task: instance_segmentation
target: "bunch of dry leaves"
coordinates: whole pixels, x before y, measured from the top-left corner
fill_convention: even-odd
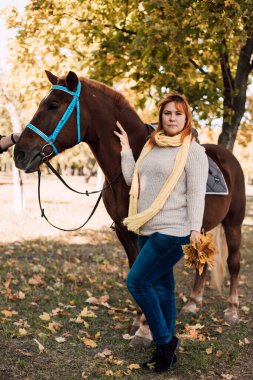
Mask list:
[[[186,261],[185,265],[192,268],[193,264],[198,271],[200,275],[202,274],[204,267],[206,263],[212,268],[214,264],[214,258],[216,254],[216,248],[212,239],[212,234],[208,233],[201,233],[199,240],[197,243],[191,241],[190,243],[182,246]]]

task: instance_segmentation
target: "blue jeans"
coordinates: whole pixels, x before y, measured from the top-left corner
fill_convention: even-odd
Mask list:
[[[174,290],[174,282],[173,267],[183,256],[182,245],[190,243],[189,236],[179,237],[163,234],[156,232],[149,236],[140,236],[138,240],[140,248],[139,254],[128,274],[127,281],[127,288],[144,313],[148,322],[155,344],[164,344],[169,342],[174,334],[176,318],[176,308]]]

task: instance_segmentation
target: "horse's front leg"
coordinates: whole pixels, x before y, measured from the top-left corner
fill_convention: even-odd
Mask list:
[[[137,314],[135,319],[131,328],[130,335],[134,337],[131,339],[131,344],[136,346],[147,347],[151,344],[152,340],[152,336],[147,322],[145,317],[140,308],[137,305]],[[118,237],[126,252],[128,259],[130,268],[132,266],[138,254],[139,249],[136,235],[130,232],[119,223],[115,222],[115,230]]]
[[[205,264],[203,272],[200,276],[197,269],[196,271],[193,289],[190,296],[190,299],[185,306],[181,309],[181,314],[197,314],[202,304],[205,284],[205,278],[207,267]]]

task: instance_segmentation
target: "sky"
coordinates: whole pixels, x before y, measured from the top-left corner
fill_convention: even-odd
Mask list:
[[[14,6],[19,10],[17,11],[23,12],[24,10],[25,5],[29,4],[29,0],[0,0],[0,37],[1,35],[0,42],[0,69],[1,67],[5,67],[6,63],[6,58],[8,54],[8,52],[7,43],[9,38],[13,38],[15,35],[15,30],[8,30],[6,27],[4,19],[1,15],[1,11],[5,8],[10,6]]]

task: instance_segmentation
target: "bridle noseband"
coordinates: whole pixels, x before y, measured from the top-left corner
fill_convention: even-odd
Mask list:
[[[25,126],[30,129],[36,133],[46,141],[47,145],[44,146],[42,150],[42,155],[45,155],[43,151],[48,144],[52,147],[55,154],[59,153],[54,143],[55,143],[57,137],[59,133],[71,115],[76,106],[76,115],[77,137],[77,142],[79,143],[81,142],[80,119],[80,107],[79,98],[81,90],[81,84],[79,80],[78,83],[77,88],[75,92],[68,90],[65,86],[53,85],[51,88],[52,91],[54,89],[63,91],[73,96],[73,98],[59,122],[50,136],[48,136],[43,132],[32,124],[30,123]]]

